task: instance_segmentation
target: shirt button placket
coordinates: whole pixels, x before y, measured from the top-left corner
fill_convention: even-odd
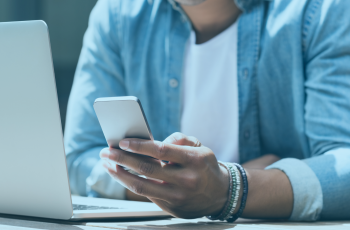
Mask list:
[[[169,84],[171,88],[177,88],[178,86],[178,81],[175,79],[173,78],[169,80]]]
[[[243,71],[243,79],[247,80],[245,79],[247,79],[249,75],[249,71],[248,68],[244,68]]]
[[[244,133],[244,135],[245,139],[249,139],[250,137],[250,131],[248,130],[247,129]]]

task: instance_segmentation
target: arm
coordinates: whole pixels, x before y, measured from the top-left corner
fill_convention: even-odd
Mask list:
[[[293,205],[293,193],[292,188],[290,182],[288,178],[282,171],[274,169],[269,170],[255,169],[246,169],[248,179],[249,189],[246,206],[244,211],[241,217],[250,218],[269,218],[288,219],[292,213]]]
[[[305,70],[306,77],[305,82],[306,97],[305,108],[305,131],[309,141],[309,147],[312,157],[305,160],[285,159],[269,167],[284,171],[290,180],[293,188],[294,200],[293,210],[290,220],[345,219],[350,219],[350,209],[348,205],[350,201],[350,182],[350,78],[350,26],[348,18],[349,1],[311,1],[304,20],[303,39]]]
[[[267,166],[279,160],[278,156],[272,154],[268,154],[256,159],[248,162],[242,165],[245,169],[247,173],[249,185],[249,190],[247,202],[243,217],[252,218],[288,218],[291,214],[293,203],[293,195],[291,186],[288,178],[281,170],[262,170]],[[128,200],[149,201],[147,197],[135,194],[133,191],[127,190],[126,196]],[[165,140],[165,142],[172,144],[179,144],[180,140],[186,136],[175,134]]]
[[[227,200],[228,192],[228,174],[225,168],[219,166],[214,154],[211,150],[202,145],[195,137],[188,137],[179,133],[175,133],[162,142],[137,139],[127,139],[130,144],[120,143],[120,147],[128,151],[106,148],[101,151],[101,159],[107,159],[105,166],[112,177],[136,194],[146,197],[174,216],[185,218],[194,218],[206,215],[216,215],[221,212]],[[291,186],[286,175],[279,170],[263,170],[247,169],[249,185],[248,201],[244,213],[244,217],[261,218],[288,218],[291,212],[293,204],[293,198]],[[138,177],[129,173],[117,165],[123,165],[145,176],[162,180],[162,183]],[[170,161],[170,164],[165,164],[156,159]],[[157,159],[146,157],[142,155],[152,156]],[[143,155],[133,154],[129,152],[139,153]]]
[[[123,198],[125,190],[107,175],[99,162],[99,153],[101,149],[107,146],[105,139],[94,111],[93,106],[94,100],[99,97],[108,97],[122,95],[126,95],[123,79],[123,71],[118,44],[119,38],[117,32],[118,22],[112,13],[117,11],[116,6],[119,1],[99,1],[96,5],[91,14],[89,22],[89,26],[85,34],[83,46],[76,72],[68,106],[67,120],[65,130],[65,143],[69,176],[72,193],[83,195],[108,196]],[[118,190],[120,195],[115,195]]]
[[[241,165],[245,168],[248,169],[264,169],[268,166],[276,162],[281,159],[279,157],[273,154],[267,154],[260,157],[247,162]]]

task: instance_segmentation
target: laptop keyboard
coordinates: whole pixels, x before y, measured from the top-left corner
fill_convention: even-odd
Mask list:
[[[97,206],[83,205],[73,204],[72,207],[73,205],[73,210],[94,210],[109,209],[119,209],[121,208],[113,207]]]

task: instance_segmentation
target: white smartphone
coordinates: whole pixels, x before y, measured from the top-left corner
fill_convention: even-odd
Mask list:
[[[119,149],[119,143],[122,139],[127,138],[138,138],[150,140],[154,140],[147,121],[140,101],[137,97],[131,96],[125,96],[123,97],[112,97],[100,98],[96,99],[93,106],[98,118],[101,127],[109,147]]]

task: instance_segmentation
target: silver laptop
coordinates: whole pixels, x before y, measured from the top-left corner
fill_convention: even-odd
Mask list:
[[[42,21],[28,21],[26,22],[18,22],[0,23],[0,213],[58,219],[68,219],[75,220],[101,218],[117,218],[163,216],[171,216],[154,204],[145,202],[138,202],[91,198],[71,196],[68,177],[61,124],[56,88],[51,53],[49,37],[47,25]]]

